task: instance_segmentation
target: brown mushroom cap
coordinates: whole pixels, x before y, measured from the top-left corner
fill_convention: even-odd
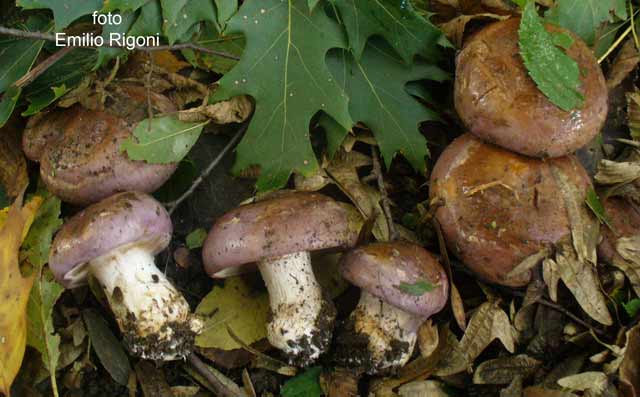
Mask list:
[[[468,133],[458,138],[447,147],[438,160],[431,175],[430,196],[443,200],[443,205],[437,209],[436,214],[448,246],[467,266],[484,279],[508,286],[524,286],[530,281],[530,272],[508,279],[506,275],[526,258],[570,235],[570,223],[559,186],[552,173],[552,166],[565,174],[575,189],[585,197],[591,185],[586,172],[574,156],[543,160],[526,157],[482,142]]]
[[[88,207],[66,222],[57,234],[52,244],[49,261],[49,265],[56,279],[65,287],[69,287],[65,275],[76,267],[108,253],[113,250],[129,244],[137,244],[145,247],[153,254],[158,253],[168,245],[171,239],[172,229],[171,219],[163,206],[149,195],[137,192],[124,192],[110,197]]]
[[[628,201],[620,198],[612,197],[606,200],[603,204],[611,226],[613,231],[606,225],[601,225],[601,232],[602,240],[598,247],[598,257],[607,263],[611,263],[615,260],[625,261],[619,254],[616,249],[616,243],[619,238],[630,237],[640,235],[640,208]]]
[[[382,300],[400,309],[418,316],[426,318],[442,310],[448,299],[448,279],[445,271],[436,258],[430,253],[418,245],[406,242],[397,241],[395,242],[375,243],[353,249],[346,253],[341,260],[341,273],[345,279]],[[409,294],[400,288],[403,284],[414,285],[420,282],[426,282],[436,287],[432,290],[418,296]]]
[[[546,29],[551,32],[562,32],[570,35],[574,41],[566,53],[577,62],[581,71],[581,85],[579,89],[585,98],[584,107],[567,112],[554,105],[536,86],[535,82],[530,78],[519,53],[518,34],[520,18],[512,18],[489,25],[473,36],[466,44],[457,59],[454,96],[456,109],[469,131],[481,139],[522,154],[537,157],[556,157],[571,153],[591,141],[600,130],[606,118],[608,93],[602,71],[592,52],[582,40],[572,33],[555,25],[547,24]]]
[[[302,192],[294,192],[239,207],[227,213],[216,221],[209,233],[203,247],[203,260],[207,273],[211,276],[226,268],[236,266],[302,251],[312,251],[333,248],[349,248],[357,242],[358,230],[350,212],[345,206],[322,194]]]
[[[30,120],[23,136],[23,148],[30,158],[41,163],[40,174],[48,189],[65,201],[77,204],[90,204],[118,192],[133,190],[147,192],[153,192],[163,184],[175,171],[177,164],[149,164],[143,161],[132,161],[120,149],[122,142],[131,136],[135,125],[146,116],[146,92],[143,87],[131,86],[120,87],[115,99],[105,111],[90,110],[78,105],[65,110],[56,109],[40,117],[35,117]],[[152,93],[152,100],[155,106],[165,112],[175,110],[175,106],[164,96]]]

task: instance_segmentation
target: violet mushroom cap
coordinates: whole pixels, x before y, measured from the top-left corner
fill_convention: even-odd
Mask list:
[[[150,164],[143,161],[130,160],[120,148],[122,142],[131,137],[136,124],[146,117],[146,91],[144,87],[130,86],[119,87],[118,101],[104,111],[90,110],[76,104],[69,109],[57,109],[40,116],[35,116],[29,120],[23,136],[23,149],[28,157],[32,160],[40,162],[40,175],[48,189],[63,200],[74,204],[85,205],[96,202],[118,192],[133,190],[150,193],[159,188],[173,173],[177,167],[177,163],[161,164]],[[176,110],[175,106],[168,98],[152,92],[151,98],[153,105],[162,112],[170,112]]]
[[[567,55],[576,61],[580,69],[580,85],[578,89],[585,99],[582,108],[564,111],[551,102],[538,88],[530,77],[519,53],[519,17],[503,21],[492,23],[471,37],[457,57],[454,96],[456,110],[471,133],[484,140],[519,153],[536,157],[556,157],[571,153],[590,142],[599,132],[606,119],[608,92],[602,71],[590,48],[576,35],[555,25],[546,24],[546,29],[551,32],[568,34],[574,41],[567,51]]]
[[[629,201],[616,197],[609,197],[603,204],[607,216],[611,227],[603,224],[601,227],[601,233],[602,239],[598,247],[598,257],[608,264],[625,263],[626,260],[621,256],[616,247],[620,239],[640,238],[640,208]],[[640,291],[640,285],[632,285],[636,291]]]
[[[318,358],[330,345],[336,312],[331,300],[324,296],[311,267],[310,251],[329,249],[345,249],[355,245],[358,237],[358,229],[350,211],[346,206],[318,193],[294,192],[286,193],[251,204],[241,206],[223,215],[212,227],[203,245],[203,260],[206,272],[212,277],[225,269],[256,262],[269,292],[271,317],[267,327],[268,339],[273,346],[285,352],[293,363],[304,367]]]
[[[370,374],[391,371],[403,366],[412,355],[417,338],[418,327],[427,319],[444,308],[448,299],[449,284],[445,270],[433,255],[423,248],[413,243],[398,241],[394,242],[375,243],[353,249],[344,255],[341,261],[341,273],[345,279],[362,289],[359,303],[345,323],[337,337],[336,359],[341,365],[362,368]],[[425,289],[421,294],[411,294],[401,288],[410,285],[419,285],[426,282],[435,288],[428,291]]]
[[[513,287],[525,286],[531,280],[531,272],[527,271],[509,278],[509,273],[526,258],[545,249],[552,249],[554,245],[571,234],[568,212],[561,193],[560,186],[554,176],[554,169],[565,175],[573,190],[582,197],[576,199],[583,203],[591,184],[588,174],[576,158],[572,156],[543,160],[523,156],[481,141],[470,134],[464,134],[452,142],[443,152],[435,164],[430,180],[430,195],[432,199],[438,198],[442,204],[436,211],[435,215],[442,228],[443,234],[448,247],[464,264],[480,277],[491,282]]]
[[[88,207],[67,221],[56,235],[51,248],[49,265],[57,281],[69,289],[86,284],[88,275],[94,276],[103,288],[127,346],[132,353],[146,359],[161,360],[172,360],[182,358],[190,353],[195,335],[202,326],[201,322],[191,316],[188,303],[155,265],[153,256],[165,248],[171,240],[172,226],[171,219],[161,204],[147,194],[136,192],[124,192],[112,196]]]

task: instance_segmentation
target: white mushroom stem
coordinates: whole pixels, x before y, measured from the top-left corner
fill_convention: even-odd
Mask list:
[[[354,322],[354,329],[357,333],[368,336],[368,348],[371,355],[372,367],[379,371],[386,368],[401,367],[409,360],[413,352],[417,338],[417,329],[425,319],[400,309],[383,301],[370,293],[362,290],[360,299],[357,306],[350,316]]]
[[[323,352],[324,347],[313,342],[319,339],[318,319],[323,309],[323,299],[320,285],[316,281],[311,264],[310,252],[304,251],[268,260],[264,260],[259,263],[259,268],[269,293],[272,318],[267,327],[268,340],[275,347],[282,350],[291,356],[308,355],[305,359],[314,360]]]
[[[130,245],[118,249],[95,259],[89,263],[89,270],[102,286],[130,350],[135,354],[145,359],[162,360],[173,360],[181,358],[188,353],[194,334],[200,331],[203,323],[191,316],[189,305],[183,297],[155,265],[153,255],[144,247]]]

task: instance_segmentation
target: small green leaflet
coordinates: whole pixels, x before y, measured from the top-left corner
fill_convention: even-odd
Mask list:
[[[54,15],[55,27],[56,31],[61,31],[77,19],[83,16],[90,14],[94,11],[100,11],[103,6],[103,0],[17,0],[15,5],[28,9],[51,9]]]
[[[529,1],[525,7],[519,29],[519,40],[520,52],[528,72],[540,90],[556,105],[563,110],[568,111],[581,107],[584,101],[584,97],[578,90],[580,83],[580,72],[578,64],[554,44],[553,35],[547,32],[541,19],[538,15],[533,1]]]
[[[200,22],[206,21],[217,25],[217,19],[215,7],[211,0],[160,0],[161,2],[164,21],[163,30],[168,39],[170,44],[180,41],[188,40],[190,35],[193,31],[192,27]]]
[[[42,40],[35,40],[19,39],[6,36],[0,36],[0,93],[4,92],[17,80],[29,71],[33,65],[44,43]],[[38,18],[32,17],[27,20],[27,23],[19,28],[30,31],[37,31],[46,28],[46,22]]]
[[[418,129],[420,122],[438,119],[437,114],[420,103],[408,93],[405,87],[408,82],[427,79],[441,81],[448,79],[448,75],[436,66],[417,60],[409,67],[382,41],[373,41],[369,43],[359,62],[347,51],[335,50],[329,53],[327,62],[335,78],[343,87],[348,96],[355,99],[350,102],[349,107],[352,118],[367,125],[374,133],[387,167],[389,167],[396,153],[402,153],[418,172],[424,172],[426,168],[426,159],[428,155],[427,142]],[[336,148],[336,143],[330,141],[329,148]],[[344,128],[338,146],[347,132]],[[332,134],[327,137],[334,140],[338,134]]]
[[[190,250],[202,247],[203,243],[207,236],[207,231],[203,228],[199,228],[194,230],[186,236],[186,245]]]
[[[436,288],[437,284],[436,285],[432,284],[425,280],[419,280],[414,283],[400,283],[400,285],[393,286],[397,289],[409,295],[416,296],[421,296],[427,293],[432,291]]]
[[[629,317],[633,318],[634,317],[640,313],[640,299],[636,298],[637,299],[632,299],[631,301],[622,304]]]
[[[33,266],[40,270],[48,261],[49,252],[54,233],[63,223],[60,218],[61,208],[61,200],[47,192],[44,201],[38,210],[36,217],[21,247],[21,261],[26,260]]]
[[[309,127],[312,117],[322,109],[346,130],[351,128],[353,123],[348,110],[348,98],[329,72],[325,60],[325,54],[332,48],[346,48],[343,32],[338,24],[327,16],[319,6],[311,14],[306,0],[262,0],[244,2],[241,8],[227,24],[227,34],[244,33],[246,41],[245,51],[236,66],[219,81],[220,86],[211,101],[228,99],[233,96],[248,94],[256,100],[256,109],[246,134],[238,146],[234,171],[238,172],[255,165],[260,166],[260,175],[256,185],[259,191],[273,190],[282,187],[294,170],[308,177],[318,169],[318,164],[309,139]]]
[[[118,338],[112,333],[106,320],[94,309],[86,309],[82,311],[82,316],[93,348],[101,363],[114,380],[121,385],[127,385],[131,368],[126,354]]]
[[[601,223],[607,225],[611,229],[611,225],[609,221],[609,217],[607,216],[606,211],[598,195],[593,188],[590,188],[587,194],[585,201],[587,205],[596,216]]]
[[[322,394],[322,390],[319,381],[319,377],[322,371],[322,367],[316,366],[309,369],[303,373],[285,382],[281,390],[281,397],[320,397]]]
[[[13,86],[11,86],[8,90],[0,95],[0,129],[7,122],[13,112],[19,98],[22,90]]]
[[[43,363],[49,372],[55,396],[57,393],[57,389],[55,373],[60,355],[59,344],[60,346],[60,336],[55,333],[52,316],[53,308],[56,302],[63,292],[64,288],[60,285],[48,274],[39,272],[37,276],[31,291],[27,308],[27,344],[35,348],[40,352]]]
[[[196,123],[179,121],[177,117],[171,115],[140,121],[133,132],[133,136],[124,141],[121,145],[121,150],[126,152],[129,158],[133,160],[143,160],[149,163],[162,164],[178,162],[184,158],[197,140],[208,121]]]
[[[574,32],[584,40],[589,46],[593,45],[596,39],[596,34],[603,23],[612,20],[611,10],[614,10],[622,19],[626,19],[626,7],[620,4],[619,0],[557,0],[556,5],[547,12],[545,16],[548,20]]]
[[[369,38],[373,36],[382,36],[402,58],[405,63],[411,64],[415,55],[420,55],[431,61],[438,58],[440,54],[439,43],[443,36],[442,32],[413,8],[410,1],[404,0],[331,0],[338,9],[348,35],[350,47],[356,59],[360,59]]]

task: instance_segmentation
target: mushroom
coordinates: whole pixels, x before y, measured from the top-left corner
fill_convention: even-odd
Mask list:
[[[173,173],[177,167],[177,163],[161,164],[150,164],[143,161],[130,160],[120,149],[122,142],[132,136],[135,125],[146,117],[147,108],[146,97],[147,93],[144,87],[127,85],[118,87],[105,111],[91,110],[79,105],[75,105],[69,109],[58,109],[30,118],[24,133],[22,146],[25,153],[31,160],[40,162],[40,174],[44,183],[50,191],[65,201],[75,204],[86,205],[99,201],[117,192],[133,190],[150,193],[160,187]],[[159,94],[151,93],[150,98],[153,105],[162,112],[176,111],[175,105],[167,98]]]
[[[465,134],[452,142],[439,157],[431,175],[430,194],[432,199],[439,199],[442,205],[437,209],[435,215],[440,224],[449,249],[467,266],[480,277],[491,282],[514,287],[524,286],[530,281],[532,273],[528,270],[509,278],[509,273],[525,259],[546,249],[550,251],[556,243],[571,236],[570,223],[567,207],[563,199],[562,189],[574,191],[579,202],[584,202],[591,183],[586,172],[574,156],[543,160],[526,157],[482,142],[470,134]],[[554,174],[561,173],[566,176],[566,183],[559,183]]]
[[[132,353],[145,359],[160,360],[173,360],[182,358],[190,353],[195,335],[203,324],[190,314],[190,307],[184,298],[154,264],[154,255],[167,247],[171,238],[172,224],[169,216],[161,204],[147,194],[136,192],[124,192],[112,196],[88,207],[67,221],[55,237],[51,249],[49,264],[56,279],[66,288],[70,289],[86,284],[88,275],[93,276],[102,287],[124,337],[125,343]]]
[[[359,303],[344,324],[336,339],[337,347],[336,359],[341,365],[362,368],[370,374],[392,371],[404,365],[412,355],[417,338],[417,331],[421,324],[434,314],[442,310],[448,299],[448,279],[445,271],[433,255],[418,245],[406,242],[396,241],[395,242],[375,243],[353,249],[344,255],[341,260],[341,272],[344,278],[362,289]],[[412,287],[418,287],[417,291],[406,290]]]
[[[472,37],[457,57],[454,93],[455,108],[469,131],[481,139],[522,154],[537,157],[557,157],[571,153],[588,143],[598,134],[606,119],[608,94],[604,77],[591,49],[576,35],[556,25],[546,24],[548,32],[568,34],[574,41],[565,53],[579,65],[581,84],[579,90],[585,99],[583,108],[565,111],[556,106],[537,88],[535,83],[529,76],[519,52],[519,17],[490,24]]]
[[[271,317],[267,327],[268,340],[275,347],[285,352],[292,363],[304,366],[316,360],[330,345],[336,312],[331,300],[325,297],[311,267],[310,251],[351,247],[356,243],[358,235],[358,223],[349,207],[319,193],[286,192],[252,204],[244,205],[225,214],[211,228],[203,247],[203,260],[205,269],[210,276],[215,277],[221,270],[256,262],[269,292]]]

